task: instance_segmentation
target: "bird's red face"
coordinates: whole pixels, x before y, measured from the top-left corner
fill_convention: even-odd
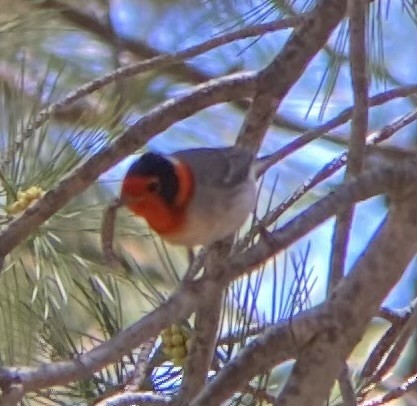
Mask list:
[[[189,169],[186,165],[179,163],[175,163],[168,159],[160,155],[153,153],[146,153],[138,160],[132,164],[127,173],[122,185],[121,196],[122,201],[133,213],[146,219],[150,227],[161,235],[178,230],[181,226],[185,218],[185,214],[186,206],[191,196],[193,187],[192,175]]]

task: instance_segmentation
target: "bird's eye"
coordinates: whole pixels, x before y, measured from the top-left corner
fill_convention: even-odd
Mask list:
[[[160,188],[160,185],[158,181],[156,180],[151,180],[147,185],[147,190],[152,193],[156,193],[159,192]]]

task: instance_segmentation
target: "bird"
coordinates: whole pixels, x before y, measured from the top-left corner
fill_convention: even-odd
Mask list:
[[[257,161],[252,151],[239,147],[203,148],[202,147],[182,150],[167,155],[155,152],[147,152],[133,162],[127,172],[122,182],[120,200],[132,213],[145,219],[150,227],[164,240],[172,244],[192,248],[196,246],[208,246],[233,234],[241,227],[256,206],[256,193],[257,162],[265,162],[264,166],[271,165],[261,158]]]

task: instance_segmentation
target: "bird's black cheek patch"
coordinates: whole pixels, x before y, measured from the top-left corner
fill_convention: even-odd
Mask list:
[[[178,180],[174,169],[173,176],[163,177],[160,178],[161,186],[159,192],[159,194],[168,205],[173,206],[175,203],[179,188]]]

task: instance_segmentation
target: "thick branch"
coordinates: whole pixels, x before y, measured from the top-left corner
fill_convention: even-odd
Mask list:
[[[103,24],[95,18],[59,0],[42,0],[37,6],[44,8],[58,11],[62,17],[71,23],[97,36],[111,45],[127,50],[140,58],[147,59],[161,57],[163,54],[157,50],[142,42],[118,37],[108,24]],[[173,74],[178,78],[187,82],[196,84],[205,82],[214,78],[205,73],[182,62],[176,64],[170,68],[168,73]],[[303,131],[307,128],[299,121],[297,122],[288,118],[276,116],[274,120],[275,125],[282,126],[293,131]],[[234,100],[234,103],[240,108],[246,109],[249,103],[245,100]],[[299,16],[302,20],[305,16]],[[248,27],[249,30],[254,27]]]
[[[338,211],[358,202],[382,193],[399,185],[410,184],[415,184],[417,177],[417,164],[413,159],[395,165],[384,167],[378,167],[361,175],[358,181],[352,181],[339,188],[319,201],[313,204],[282,227],[273,231],[267,239],[262,239],[244,252],[236,256],[227,263],[228,271],[222,276],[229,281],[236,279],[265,261],[299,239],[301,234],[305,235],[331,216],[335,215]]]
[[[275,111],[284,97],[300,77],[308,64],[327,41],[329,36],[344,16],[346,2],[342,0],[321,0],[310,13],[306,14],[302,22],[293,32],[283,49],[266,68],[259,73],[257,93],[254,98],[238,137],[238,143],[253,150],[257,151],[274,116]]]
[[[96,371],[110,363],[115,362],[127,353],[175,322],[188,317],[200,301],[205,300],[204,295],[211,289],[206,289],[206,282],[203,278],[196,281],[188,281],[181,286],[167,302],[110,340],[70,361],[42,365],[37,368],[0,368],[0,387],[9,387],[15,383],[22,385],[24,392],[67,383],[76,380],[87,378]],[[355,199],[360,200],[392,188],[408,184],[415,185],[417,180],[417,168],[415,163],[410,162],[401,166],[381,169],[363,175],[356,181],[342,186],[332,194],[326,197],[292,221],[280,230],[272,234],[273,240],[258,242],[254,247],[222,264],[226,272],[219,276],[221,283],[226,283],[255,268],[259,262],[263,262],[309,232],[313,228],[334,215],[341,201],[347,199],[350,205]],[[321,324],[317,328],[311,323],[310,312],[305,312],[291,322],[291,330],[281,330],[271,329],[264,339],[265,346],[261,351],[264,357],[256,355],[258,362],[254,364],[249,363],[245,372],[249,378],[258,371],[248,368],[270,367],[272,362],[276,362],[280,355],[284,357],[296,353],[293,338],[293,333],[307,341],[322,327],[327,318],[321,319]],[[289,344],[282,351],[277,349],[277,357],[272,359],[268,344],[268,336],[279,337],[276,342]],[[247,351],[259,344],[249,345]],[[412,226],[410,220],[405,230]],[[237,382],[241,382],[242,374]]]
[[[48,191],[36,204],[29,208],[25,212],[6,227],[0,234],[0,259],[8,254],[13,248],[34,231],[45,221],[74,197],[85,190],[104,172],[120,161],[129,154],[141,147],[153,136],[165,130],[175,123],[209,106],[219,103],[250,96],[254,93],[255,75],[251,73],[231,75],[221,79],[210,81],[206,84],[198,86],[188,94],[176,100],[172,99],[151,110],[148,114],[139,120],[119,137],[111,146],[103,149],[89,159],[79,167],[75,169],[54,188]]]
[[[352,79],[352,86],[354,98],[354,107],[352,119],[351,133],[347,161],[346,178],[356,177],[361,171],[364,163],[366,143],[366,135],[368,127],[368,83],[366,37],[366,10],[369,5],[362,0],[348,0],[348,10],[350,18],[349,26],[350,30],[349,42],[350,50],[350,67]],[[333,288],[343,276],[349,238],[354,212],[354,205],[342,211],[338,214],[335,225],[332,243],[332,249],[330,261],[330,278],[329,289]]]
[[[416,189],[405,199],[394,202],[386,218],[377,231],[369,244],[354,266],[350,274],[342,281],[323,305],[297,316],[286,325],[273,327],[247,347],[213,379],[192,403],[193,406],[202,405],[208,406],[220,404],[234,392],[242,389],[249,379],[286,359],[300,355],[302,361],[304,353],[308,354],[308,363],[297,364],[276,404],[285,405],[303,406],[307,404],[313,406],[323,404],[331,386],[347,356],[360,339],[371,317],[377,313],[381,302],[398,280],[417,251],[417,208]],[[414,180],[408,177],[408,185],[415,187],[417,174],[411,175],[415,168],[407,170]],[[399,178],[392,177],[390,181],[391,186],[403,184]]]
[[[184,405],[189,403],[190,399],[193,399],[205,385],[210,367],[213,359],[222,304],[223,287],[213,282],[207,287],[211,293],[208,302],[199,304],[196,310],[195,321],[195,328],[193,332],[191,349],[187,357],[187,361],[184,370],[183,380],[177,403],[179,405]]]
[[[393,202],[386,219],[375,234],[367,248],[355,264],[351,272],[340,284],[340,288],[334,290],[328,302],[323,307],[328,316],[333,318],[333,326],[320,334],[308,350],[309,355],[320,354],[320,358],[309,364],[309,375],[296,365],[276,405],[305,405],[318,406],[323,404],[345,360],[361,338],[369,321],[378,311],[380,304],[399,279],[405,269],[417,252],[417,193],[414,185],[414,190],[403,200],[398,200]]]
[[[173,54],[157,54],[153,57],[144,61],[136,62],[126,66],[121,67],[111,72],[84,84],[61,99],[53,103],[38,113],[29,126],[23,133],[21,142],[31,136],[35,130],[48,120],[51,116],[62,115],[68,107],[76,101],[116,81],[138,75],[153,69],[160,69],[180,64],[185,60],[209,51],[215,48],[237,40],[259,35],[295,26],[304,18],[300,16],[244,28],[230,33],[223,34],[204,42]],[[79,12],[75,10],[71,10],[70,14],[74,20],[73,14],[78,14]],[[96,22],[93,26],[100,23]],[[67,9],[66,14],[70,11]],[[112,31],[111,35],[115,35]],[[93,19],[92,17],[85,17]]]
[[[201,299],[196,307],[194,328],[191,347],[184,370],[184,374],[180,391],[176,400],[176,404],[181,405],[187,405],[202,389],[206,382],[215,351],[217,340],[217,334],[222,306],[224,289],[226,285],[219,280],[218,275],[224,272],[222,262],[230,251],[232,242],[230,238],[223,241],[219,241],[211,246],[205,259],[204,280],[206,280],[205,293],[206,300]]]

